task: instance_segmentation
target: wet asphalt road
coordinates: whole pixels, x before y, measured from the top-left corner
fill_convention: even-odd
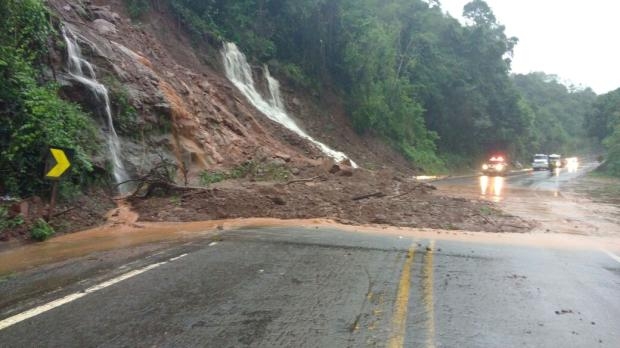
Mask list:
[[[439,186],[453,186],[474,187],[478,186],[482,189],[486,188],[485,192],[480,193],[492,196],[495,190],[497,190],[498,196],[502,196],[512,189],[527,189],[537,191],[545,191],[560,192],[563,185],[595,169],[600,164],[596,162],[587,162],[582,164],[578,167],[570,170],[566,168],[559,169],[555,171],[526,171],[512,172],[503,177],[483,176],[482,175],[451,178],[440,180],[432,184]]]
[[[73,300],[0,330],[0,347],[372,347],[620,347],[620,257],[600,250],[580,250],[550,245],[529,245],[427,238],[422,236],[348,232],[331,229],[286,229],[229,231],[185,245],[176,246],[124,268],[62,288],[31,303],[0,308],[0,326],[23,311],[61,298]],[[120,274],[131,275],[117,282],[104,282]]]

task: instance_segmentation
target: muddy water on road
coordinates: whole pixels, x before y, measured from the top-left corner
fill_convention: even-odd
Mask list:
[[[440,240],[453,240],[477,243],[546,246],[555,248],[598,249],[603,247],[611,251],[620,251],[620,238],[594,238],[572,235],[529,233],[524,234],[494,233],[446,230],[420,229],[374,225],[363,226],[343,225],[327,219],[305,219],[284,220],[269,218],[254,218],[250,219],[215,220],[202,222],[180,223],[118,223],[77,233],[60,236],[42,243],[25,245],[0,253],[0,276],[22,271],[28,269],[84,256],[94,253],[134,247],[153,243],[176,242],[184,242],[215,235],[225,230],[234,230],[264,228],[302,227],[315,229],[328,228],[365,233],[395,236],[399,238],[419,237]]]
[[[488,200],[497,203],[500,208],[507,213],[518,216],[524,219],[536,221],[538,226],[534,229],[532,233],[558,233],[589,236],[614,237],[620,237],[620,207],[612,205],[592,202],[588,199],[560,189],[547,190],[526,188],[517,188],[506,185],[505,178],[480,177],[478,180],[479,186],[458,184],[452,185],[441,185],[439,191],[444,194],[463,198]]]
[[[603,248],[620,251],[620,207],[601,203],[596,203],[577,195],[556,190],[538,190],[507,185],[504,178],[481,177],[469,184],[459,183],[438,185],[442,194],[470,199],[483,199],[495,202],[507,213],[538,222],[538,226],[529,234],[488,233],[465,231],[421,229],[375,225],[357,226],[340,224],[328,219],[299,219],[283,220],[271,218],[254,218],[219,220],[185,223],[160,223],[138,222],[139,215],[132,211],[130,206],[121,201],[116,208],[108,214],[108,225],[78,233],[59,236],[44,243],[22,245],[0,252],[0,276],[42,265],[58,262],[95,253],[133,247],[147,244],[169,242],[182,242],[214,234],[220,230],[284,227],[331,228],[367,233],[467,241],[479,243],[502,243],[546,246],[562,248]]]

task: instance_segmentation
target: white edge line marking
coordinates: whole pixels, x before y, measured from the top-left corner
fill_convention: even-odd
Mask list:
[[[170,259],[169,261],[172,262],[180,259],[188,255],[187,253],[186,253]]]
[[[0,331],[21,322],[44,313],[61,306],[108,287],[156,268],[187,256],[187,254],[182,254],[182,255],[172,258],[167,261],[157,263],[135,270],[128,272],[117,277],[91,287],[81,292],[71,294],[61,298],[10,317],[0,321]]]
[[[601,249],[601,250],[613,259],[619,263],[620,263],[620,257],[611,252],[604,249]]]

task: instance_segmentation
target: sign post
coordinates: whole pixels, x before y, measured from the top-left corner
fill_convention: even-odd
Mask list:
[[[45,179],[48,180],[53,181],[52,191],[50,199],[50,204],[45,221],[50,221],[52,217],[56,202],[58,187],[58,183],[63,176],[70,169],[74,151],[71,149],[50,146],[48,150]]]

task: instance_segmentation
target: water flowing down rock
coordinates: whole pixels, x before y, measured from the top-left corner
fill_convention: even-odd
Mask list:
[[[338,161],[349,159],[347,155],[342,152],[334,150],[321,142],[317,141],[300,128],[292,118],[287,113],[281,98],[279,82],[271,76],[268,68],[264,66],[264,72],[267,82],[270,95],[268,101],[260,94],[256,88],[251,68],[245,56],[234,43],[225,43],[222,52],[226,76],[246,97],[251,103],[255,107],[270,119],[282,125],[318,146],[321,151],[328,156]],[[352,161],[351,161],[353,168],[358,166]]]
[[[97,81],[94,69],[91,63],[83,58],[80,47],[77,41],[77,37],[68,27],[63,27],[62,31],[67,47],[68,60],[67,67],[69,73],[71,77],[91,91],[102,104],[106,120],[106,128],[104,132],[109,152],[110,159],[113,166],[113,175],[117,184],[124,183],[130,179],[121,158],[121,147],[119,139],[114,127],[108,91],[106,87]],[[131,188],[129,184],[119,185],[119,193],[123,195],[129,192]]]

